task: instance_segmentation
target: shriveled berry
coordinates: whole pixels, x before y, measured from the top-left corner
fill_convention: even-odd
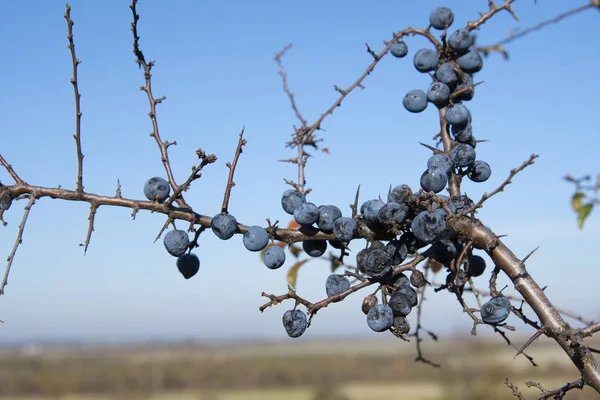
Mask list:
[[[378,304],[378,300],[376,296],[373,294],[369,294],[363,299],[362,306],[362,310],[365,315],[368,314],[368,313],[370,309]]]

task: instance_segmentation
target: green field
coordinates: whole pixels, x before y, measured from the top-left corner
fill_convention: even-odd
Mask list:
[[[66,347],[58,348],[30,347],[0,351],[0,399],[40,400],[59,399],[84,400],[129,399],[183,400],[363,400],[396,398],[420,400],[515,399],[502,382],[508,377],[530,398],[536,398],[537,391],[526,387],[526,380],[540,381],[545,387],[553,389],[578,378],[577,372],[563,353],[548,341],[537,342],[527,351],[539,366],[535,368],[524,356],[514,358],[515,350],[497,338],[493,340],[468,337],[438,342],[424,341],[424,356],[443,366],[439,369],[414,361],[416,354],[414,344],[396,340],[304,342],[222,345],[179,344],[129,347]],[[589,389],[571,391],[566,399],[598,399],[597,394]]]

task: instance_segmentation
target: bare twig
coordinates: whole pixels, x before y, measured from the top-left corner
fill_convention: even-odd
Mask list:
[[[161,155],[161,159],[168,178],[169,183],[174,191],[178,190],[178,186],[173,175],[168,154],[168,147],[177,143],[175,142],[163,142],[160,135],[159,130],[156,112],[156,106],[166,99],[167,97],[155,98],[152,91],[151,70],[154,65],[154,61],[146,62],[143,54],[139,47],[139,38],[137,30],[137,23],[140,18],[136,10],[137,0],[133,0],[130,6],[133,16],[133,20],[131,24],[132,28],[132,32],[134,37],[133,52],[136,57],[136,63],[144,69],[145,86],[140,87],[140,90],[146,92],[150,106],[149,116],[152,122],[153,128],[153,132],[149,135],[154,138],[159,148]],[[182,197],[177,197],[176,201],[180,207],[185,207],[190,208]]]
[[[516,175],[527,167],[534,164],[535,159],[540,156],[536,154],[532,154],[527,161],[524,162],[520,167],[512,169],[507,179],[497,188],[488,194],[489,193],[484,193],[479,201],[473,206],[456,214],[462,216],[467,215],[472,212],[483,206],[484,202],[493,196],[503,191],[506,186],[512,182],[512,180]]]
[[[562,387],[551,391],[546,389],[538,382],[529,381],[525,383],[529,387],[535,387],[541,392],[541,396],[536,399],[543,400],[548,399],[552,397],[559,400],[562,399],[567,392],[574,389],[581,389],[584,387],[585,383],[584,379],[580,377],[577,381],[568,383]]]
[[[98,204],[92,202],[91,204],[90,211],[88,218],[89,224],[88,230],[85,241],[82,245],[81,243],[80,246],[84,246],[84,254],[87,253],[87,250],[91,239],[92,233],[94,230],[94,224],[96,212],[99,206]]]
[[[10,175],[16,183],[21,185],[25,184],[25,183],[14,170],[11,165],[7,162],[1,154],[0,155],[0,164],[5,167],[5,168]]]
[[[76,143],[76,147],[78,163],[78,168],[76,190],[80,194],[83,190],[83,185],[82,181],[83,177],[83,162],[84,156],[82,152],[81,139],[81,118],[82,114],[80,104],[81,95],[79,93],[77,76],[78,66],[81,62],[76,56],[73,35],[73,29],[74,21],[72,20],[70,15],[71,7],[67,3],[64,16],[68,27],[68,33],[67,37],[69,42],[69,46],[72,60],[72,77],[70,81],[73,85],[75,100],[76,124],[76,130],[73,136]]]
[[[564,12],[552,18],[540,22],[517,32],[513,31],[510,31],[505,39],[499,41],[492,45],[476,47],[476,51],[482,52],[484,54],[488,54],[494,51],[503,52],[503,46],[514,41],[541,29],[549,25],[557,23],[566,18],[584,11],[593,7],[598,7],[597,1],[593,0],[588,3],[574,8]]]
[[[270,301],[259,307],[259,311],[263,312],[268,308],[289,299],[294,299],[298,303],[303,305],[307,308],[308,314],[312,315],[317,313],[321,309],[332,303],[339,302],[351,294],[356,292],[364,288],[372,285],[377,282],[366,280],[356,285],[352,286],[347,290],[336,295],[331,296],[316,303],[312,303],[296,294],[296,291],[289,287],[288,288],[288,293],[277,296],[263,292],[261,295],[270,299]]]
[[[284,70],[282,65],[281,58],[292,46],[291,42],[290,44],[286,45],[283,49],[276,53],[275,57],[278,67],[278,71],[282,79],[283,83],[283,87],[285,92],[288,96],[290,100],[292,108],[300,122],[302,127],[307,127],[307,122],[302,116],[299,110],[296,105],[293,93],[291,93],[287,83],[287,75]]]
[[[217,157],[213,154],[207,155],[202,149],[198,149],[196,153],[201,160],[200,164],[192,167],[192,170],[187,180],[176,188],[171,195],[165,202],[168,205],[172,204],[180,195],[183,192],[189,189],[190,186],[193,181],[201,177],[200,171],[207,165],[213,163],[217,161]]]
[[[22,242],[23,234],[25,227],[30,211],[36,200],[36,198],[33,194],[29,199],[28,204],[26,205],[22,220],[20,224],[17,236],[12,250],[7,259],[7,265],[3,279],[0,285],[0,295],[4,295],[4,290],[8,282],[8,279],[11,267],[18,248]]]
[[[247,142],[243,137],[245,127],[243,127],[239,135],[239,139],[234,158],[232,163],[228,163],[226,164],[229,169],[229,174],[224,196],[221,213],[227,214],[228,210],[228,205],[232,188],[235,186],[233,179],[235,171],[239,157],[242,152],[242,148]]]
[[[592,323],[585,327],[580,330],[580,333],[582,337],[586,337],[591,336],[598,332],[600,332],[600,322],[595,322],[597,323]]]
[[[489,11],[486,13],[480,13],[480,19],[474,22],[469,22],[466,29],[470,31],[479,29],[481,25],[482,25],[494,15],[500,11],[505,10],[510,13],[517,22],[519,21],[514,11],[512,10],[511,5],[515,0],[507,0],[499,6],[496,6],[493,0],[488,0],[489,7]]]
[[[506,386],[510,389],[511,389],[513,396],[520,400],[526,400],[526,399],[520,391],[517,386],[512,383],[508,378],[505,378],[504,382]]]

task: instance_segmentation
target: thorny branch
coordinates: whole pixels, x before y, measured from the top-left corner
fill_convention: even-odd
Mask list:
[[[98,205],[94,203],[91,203],[90,212],[88,218],[89,223],[88,230],[85,242],[79,245],[84,247],[84,254],[88,252],[87,251],[89,244],[91,240],[92,233],[94,230],[94,224],[96,212],[98,208]]]
[[[73,29],[74,21],[72,20],[70,15],[71,7],[67,3],[64,17],[68,26],[68,35],[69,47],[72,59],[72,75],[71,82],[73,86],[75,99],[76,125],[76,131],[74,137],[76,144],[78,167],[76,190],[79,193],[83,191],[83,163],[84,155],[82,154],[81,137],[81,118],[82,114],[80,104],[81,95],[79,94],[77,74],[78,70],[78,65],[82,62],[76,57],[75,46],[73,38]]]
[[[20,222],[18,233],[12,250],[7,259],[7,265],[3,279],[0,285],[0,295],[4,295],[4,290],[7,284],[10,271],[17,250],[19,246],[22,242],[23,234],[25,227],[30,211],[36,200],[36,195],[31,195],[25,209],[21,223]]]
[[[512,170],[510,176],[500,187],[490,194],[485,194],[472,210],[457,214],[449,214],[446,226],[472,241],[475,248],[482,249],[494,260],[496,274],[502,270],[513,283],[516,289],[537,315],[544,333],[558,343],[582,374],[581,385],[587,384],[600,393],[600,367],[589,348],[583,344],[583,338],[600,330],[597,322],[579,330],[573,329],[564,321],[559,313],[527,271],[522,260],[518,259],[501,241],[497,235],[476,219],[466,215],[483,205],[484,201],[504,189],[515,175],[527,166],[532,164],[537,155],[533,156],[519,168]],[[2,187],[3,193],[8,194],[11,200],[25,196],[29,198],[13,250],[9,256],[7,269],[0,290],[3,294],[12,261],[22,238],[25,225],[30,209],[38,198],[47,197],[90,203],[92,209],[104,205],[132,208],[134,217],[139,210],[148,210],[166,215],[168,220],[186,220],[192,225],[201,225],[197,232],[211,225],[211,218],[194,212],[178,194],[174,199],[180,207],[175,207],[171,204],[134,200],[121,197],[119,190],[115,197],[84,193],[82,184],[75,190],[34,186],[23,181],[0,154],[0,162],[15,181],[15,185]],[[137,31],[139,16],[136,11],[137,0],[132,0],[130,7],[133,14],[132,30],[134,38],[133,50],[138,64],[144,71],[145,85],[140,89],[146,92],[150,106],[150,116],[153,127],[152,134],[159,147],[163,164],[167,173],[169,182],[174,192],[183,191],[175,182],[168,157],[168,147],[177,142],[163,142],[159,134],[155,106],[166,98],[154,98],[151,85],[151,72],[154,62],[147,62],[139,47],[139,37]],[[363,82],[390,48],[394,41],[408,35],[421,35],[430,40],[439,51],[442,46],[429,31],[410,28],[395,34],[380,53],[376,53],[367,44],[367,51],[374,59],[358,79],[346,89],[334,88],[341,94],[333,105],[310,126],[303,122],[303,128],[296,131],[296,138],[303,138],[301,143],[312,143],[316,148],[316,142],[313,135],[327,116],[332,114],[334,109],[339,106],[349,93],[358,87],[364,88]],[[299,296],[290,288],[287,294],[276,296],[263,293],[270,301],[261,307],[261,311],[286,299],[292,299],[306,307],[311,315],[331,303],[342,300],[349,295],[376,282],[366,279],[348,290],[313,304]],[[308,239],[332,240],[333,235],[320,232],[308,237],[299,231],[273,228],[268,232],[272,237],[289,244]],[[490,0],[488,13],[482,13],[479,21],[468,23],[467,30],[477,29],[494,14],[504,9],[514,15],[510,6],[515,0],[507,0],[498,7]],[[394,267],[394,273],[413,268],[418,264],[418,256],[407,265]],[[362,238],[378,239],[378,233],[366,229],[360,233]],[[431,196],[422,193],[415,196],[417,200],[428,201]],[[90,213],[90,226],[88,237],[93,229],[93,213]],[[244,233],[248,227],[239,224],[238,233]],[[232,165],[229,180],[232,184],[233,169]],[[303,179],[298,182],[303,190],[304,183]],[[490,284],[492,292],[496,289]],[[514,386],[513,392],[518,391]]]
[[[492,45],[477,47],[475,50],[487,55],[493,52],[502,52],[507,59],[508,55],[504,49],[503,46],[552,24],[558,23],[564,19],[594,7],[600,8],[600,0],[591,0],[590,2],[564,12],[552,18],[543,21],[519,31],[510,31],[505,39],[503,39]]]
[[[146,62],[145,58],[139,47],[139,36],[137,30],[137,23],[140,18],[136,10],[137,0],[133,0],[130,6],[133,16],[133,22],[130,24],[134,39],[133,48],[133,52],[136,57],[136,63],[144,69],[145,86],[140,87],[140,90],[146,92],[150,106],[149,116],[152,122],[153,128],[153,132],[149,135],[155,139],[161,154],[161,159],[167,175],[169,183],[174,191],[179,191],[181,193],[175,180],[172,171],[168,154],[168,147],[171,145],[176,145],[176,142],[163,142],[160,135],[159,130],[156,112],[156,106],[166,99],[167,97],[155,98],[152,91],[151,74],[151,70],[154,65],[154,61]],[[182,197],[177,197],[175,200],[181,208],[190,208]]]
[[[582,389],[585,384],[584,378],[581,378],[576,381],[568,383],[562,387],[555,390],[547,390],[538,382],[529,381],[525,383],[529,387],[535,387],[542,393],[536,400],[543,400],[548,399],[552,397],[559,400],[562,399],[567,392],[574,389]]]
[[[221,213],[227,214],[228,210],[228,205],[232,188],[236,185],[233,180],[234,175],[236,166],[243,147],[247,142],[243,137],[245,126],[239,134],[239,139],[237,147],[235,153],[234,158],[232,163],[228,163],[226,164],[229,169],[229,174],[225,191],[224,198],[222,206]]]

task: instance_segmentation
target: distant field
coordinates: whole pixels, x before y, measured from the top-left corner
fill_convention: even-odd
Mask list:
[[[211,346],[180,344],[153,346],[98,348],[26,348],[18,350],[0,349],[0,399],[39,400],[61,399],[66,400],[146,399],[163,400],[368,400],[397,398],[419,400],[489,400],[514,399],[502,381],[507,377],[533,399],[538,392],[525,387],[526,380],[539,381],[549,388],[556,388],[579,377],[564,354],[547,340],[538,341],[527,351],[540,367],[535,367],[524,357],[513,358],[516,350],[498,339],[491,341],[468,338],[424,343],[424,356],[443,366],[439,369],[415,361],[415,345],[398,340],[360,341],[298,342]],[[597,393],[588,390],[572,392],[566,400],[598,399]]]

